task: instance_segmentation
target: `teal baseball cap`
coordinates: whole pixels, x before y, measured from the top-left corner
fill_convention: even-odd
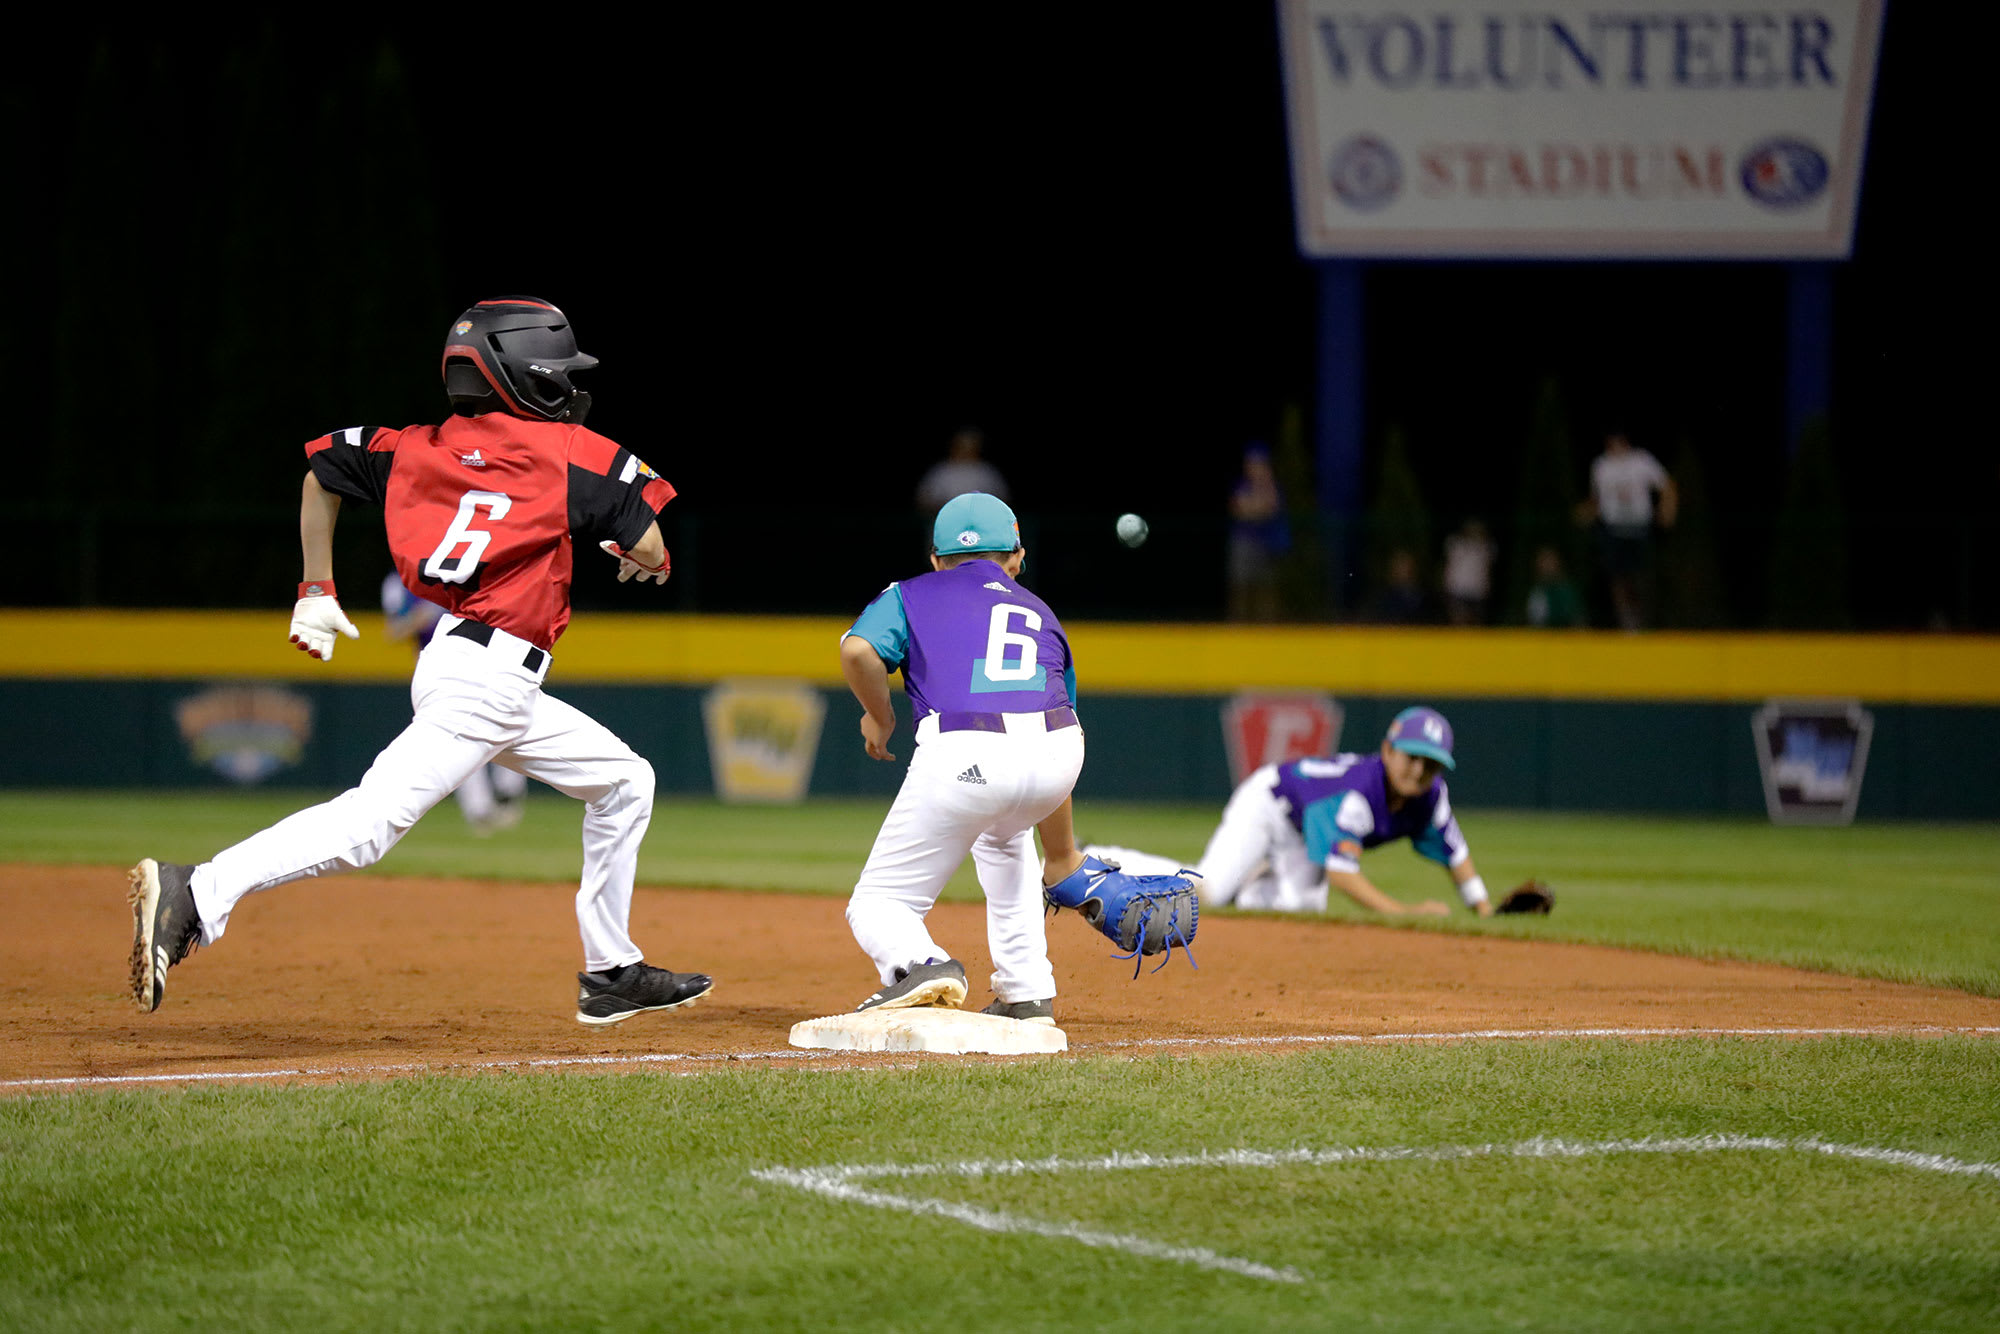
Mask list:
[[[1406,709],[1395,716],[1385,738],[1393,748],[1437,761],[1448,769],[1456,769],[1452,751],[1454,739],[1451,726],[1440,713],[1431,708],[1419,706]]]
[[[1010,552],[1020,545],[1019,524],[1012,509],[995,495],[974,492],[958,495],[941,507],[934,522],[933,547],[938,554],[978,552]]]

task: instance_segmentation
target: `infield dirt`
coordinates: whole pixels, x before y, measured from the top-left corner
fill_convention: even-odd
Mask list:
[[[0,866],[0,1092],[30,1092],[20,1081],[310,1070],[319,1078],[494,1066],[539,1060],[678,1053],[714,1057],[784,1052],[793,1022],[849,1009],[878,984],[847,930],[842,899],[829,896],[644,888],[635,897],[632,933],[658,965],[713,974],[716,990],[696,1006],[590,1030],[573,1021],[578,949],[570,885],[348,876],[298,883],[244,901],[223,941],[174,969],[161,1010],[140,1013],[125,990],[131,914],[124,901],[125,867]],[[1181,959],[1138,979],[1082,921],[1066,914],[1049,922],[1059,985],[1058,1018],[1079,1054],[1135,1041],[1385,1034],[1448,1034],[1484,1030],[1847,1028],[1887,1031],[2000,1026],[2000,998],[1757,964],[1703,961],[1586,945],[1404,931],[1316,919],[1205,916],[1192,969]],[[931,916],[933,935],[966,963],[975,1007],[988,998],[983,908],[943,902]]]

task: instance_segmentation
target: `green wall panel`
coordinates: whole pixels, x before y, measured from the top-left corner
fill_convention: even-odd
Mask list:
[[[1434,698],[1454,724],[1461,767],[1451,779],[1455,799],[1464,806],[1760,814],[1764,803],[1747,704]],[[178,703],[212,688],[208,681],[0,680],[0,787],[227,786],[228,780],[195,762],[174,718]],[[2000,708],[1890,705],[1873,707],[1876,725],[1860,809],[1861,818],[2000,819]],[[1230,788],[1217,696],[1084,695],[1081,710],[1090,741],[1080,795],[1102,799],[1224,801]],[[704,689],[685,686],[560,686],[551,692],[603,721],[654,763],[663,793],[708,792],[712,783],[701,711]],[[312,704],[312,733],[297,762],[266,780],[276,786],[349,787],[410,718],[406,686],[287,684],[282,689]],[[898,694],[897,764],[867,760],[856,732],[857,708],[844,692],[826,689],[827,711],[816,759],[813,792],[890,798],[900,782],[912,743],[907,700]],[[1344,699],[1343,748],[1369,749],[1408,698],[1357,696]]]

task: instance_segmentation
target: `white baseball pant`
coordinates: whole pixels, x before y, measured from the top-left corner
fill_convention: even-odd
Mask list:
[[[1279,766],[1272,764],[1255,769],[1233,792],[1197,866],[1204,900],[1211,905],[1298,912],[1325,911],[1329,891],[1321,868],[1310,861],[1302,834],[1291,822],[1285,803],[1273,792]],[[1089,845],[1084,852],[1119,863],[1130,874],[1173,874],[1184,867],[1179,861],[1132,849],[1105,845]]]
[[[363,868],[380,860],[422,816],[488,762],[497,762],[584,801],[583,872],[576,907],[587,969],[599,971],[641,961],[643,953],[627,933],[638,849],[650,820],[655,784],[652,766],[609,730],[574,707],[541,692],[549,655],[541,652],[536,670],[523,665],[534,645],[496,629],[487,645],[450,633],[462,618],[447,615],[418,659],[411,685],[414,720],[378,756],[357,786],[322,804],[296,813],[197,867],[191,883],[206,945],[223,937],[231,911],[244,896],[301,878]]]
[[[1055,997],[1054,971],[1048,956],[1039,858],[1034,847],[1033,827],[1056,810],[1070,794],[1084,761],[1084,739],[1080,725],[1048,730],[1042,713],[1003,714],[1007,731],[939,731],[936,714],[919,722],[910,766],[854,888],[846,915],[857,942],[875,964],[882,984],[893,983],[897,970],[952,956],[930,936],[924,920],[948,880],[970,851],[986,901],[993,994],[1006,1003]]]
[[[489,763],[474,771],[455,792],[455,798],[465,820],[477,830],[486,826],[500,814],[502,802],[514,802],[524,797],[527,779],[520,772]]]

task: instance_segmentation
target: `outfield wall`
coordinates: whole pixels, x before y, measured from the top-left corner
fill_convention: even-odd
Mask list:
[[[1455,797],[1466,805],[1675,812],[1761,812],[1764,806],[1749,719],[1772,696],[1859,697],[1877,718],[1860,817],[2000,818],[2000,638],[1722,635],[1079,624],[1072,627],[1090,755],[1080,796],[1219,801],[1230,788],[1220,705],[1240,688],[1326,691],[1346,709],[1343,746],[1368,746],[1396,709],[1420,700],[1444,709],[1459,733]],[[0,786],[225,786],[213,752],[248,730],[277,757],[264,782],[336,788],[351,783],[408,718],[409,648],[382,640],[380,617],[356,617],[364,638],[340,643],[333,663],[312,663],[283,641],[283,618],[263,614],[0,611]],[[862,757],[834,648],[844,623],[823,618],[590,617],[560,643],[548,688],[604,720],[656,763],[663,791],[709,791],[711,782],[701,704],[709,682],[736,677],[786,677],[813,684],[829,703],[811,785],[820,794],[889,794],[902,769]]]

